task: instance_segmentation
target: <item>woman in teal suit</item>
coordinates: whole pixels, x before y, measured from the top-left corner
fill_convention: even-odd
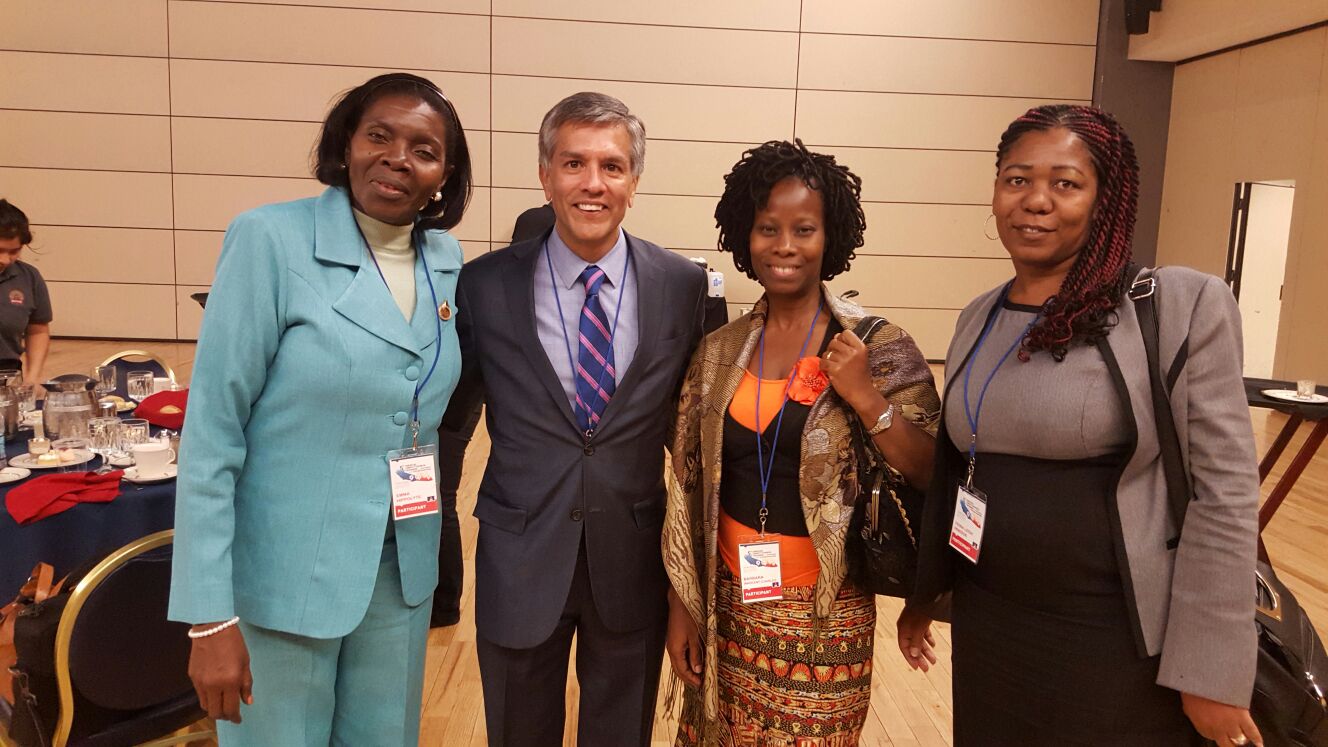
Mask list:
[[[374,78],[343,95],[325,120],[317,149],[316,177],[329,187],[317,198],[266,206],[238,215],[226,234],[201,331],[181,452],[170,618],[192,624],[190,674],[203,706],[219,723],[221,745],[415,745],[417,740],[431,595],[436,587],[441,524],[438,502],[401,503],[397,469],[426,479],[429,459],[401,463],[399,451],[418,443],[427,452],[460,372],[454,292],[463,254],[448,230],[460,221],[471,193],[471,169],[464,133],[453,106],[429,80],[397,72]]]

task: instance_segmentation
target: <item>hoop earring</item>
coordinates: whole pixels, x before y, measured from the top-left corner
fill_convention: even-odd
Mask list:
[[[987,230],[988,224],[995,218],[994,214],[990,214],[984,223],[983,235],[990,241],[996,241],[1000,239],[999,234],[995,236],[990,235]]]

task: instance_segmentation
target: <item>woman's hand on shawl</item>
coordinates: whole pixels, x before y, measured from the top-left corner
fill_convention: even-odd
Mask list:
[[[674,590],[670,588],[668,595],[669,601],[669,615],[666,636],[666,649],[675,672],[685,683],[693,687],[699,687],[701,683],[701,674],[703,670],[704,653],[702,647],[699,628]]]
[[[911,668],[927,672],[931,666],[938,661],[934,651],[935,642],[931,629],[931,618],[916,609],[905,606],[897,622],[897,640],[900,651]]]

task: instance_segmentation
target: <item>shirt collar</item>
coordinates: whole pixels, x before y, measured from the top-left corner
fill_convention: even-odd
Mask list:
[[[574,288],[585,268],[591,264],[576,255],[563,241],[555,228],[550,234],[545,246],[552,263],[554,272],[561,286],[568,289]],[[626,239],[623,230],[619,227],[617,240],[608,253],[594,264],[605,272],[605,283],[615,287],[620,282],[626,267],[627,253]]]
[[[7,280],[17,276],[19,272],[19,261],[15,260],[2,272],[0,272],[0,281]]]

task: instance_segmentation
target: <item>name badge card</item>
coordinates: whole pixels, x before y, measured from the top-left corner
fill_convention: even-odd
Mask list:
[[[389,476],[392,498],[393,517],[396,521],[439,513],[439,496],[437,486],[437,474],[436,447],[430,444],[414,448],[390,451],[388,455]]]
[[[765,539],[743,542],[738,545],[741,579],[742,600],[745,604],[771,600],[779,600],[783,598],[782,578],[782,568],[780,560],[780,546],[778,540],[770,540],[768,534]]]
[[[972,563],[977,563],[981,547],[981,541],[985,526],[985,516],[987,505],[986,496],[977,489],[960,485],[958,489],[949,545]]]

